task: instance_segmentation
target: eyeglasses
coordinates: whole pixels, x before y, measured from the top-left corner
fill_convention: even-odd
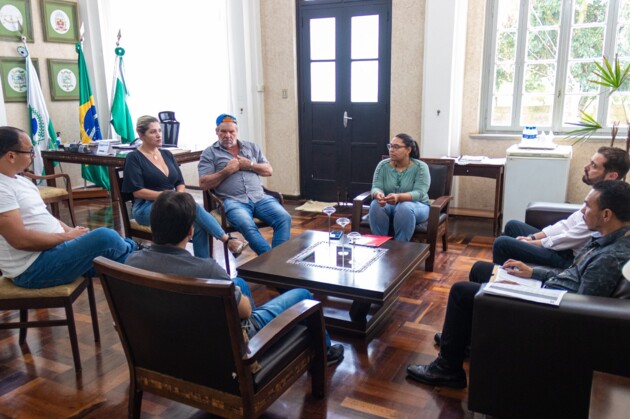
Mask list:
[[[25,154],[30,154],[30,156],[32,159],[35,155],[34,147],[28,151],[16,150],[8,150],[16,153]]]
[[[388,150],[392,150],[396,151],[402,148],[406,148],[406,146],[402,146],[397,144],[387,144],[387,148]]]

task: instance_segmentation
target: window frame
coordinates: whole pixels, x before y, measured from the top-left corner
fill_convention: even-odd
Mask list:
[[[507,126],[491,125],[491,119],[496,50],[498,10],[500,0],[488,0],[486,12],[486,20],[484,38],[484,48],[480,113],[480,134],[521,134],[523,127],[519,121],[523,96],[524,73],[528,25],[530,0],[519,1],[519,11],[516,48],[514,66],[514,82],[513,91],[511,125]],[[553,108],[550,126],[537,126],[538,130],[551,131],[557,134],[567,133],[573,128],[562,125],[569,61],[570,42],[572,27],[573,0],[562,0],[558,39],[558,51],[556,61],[556,70]],[[603,54],[613,62],[615,55],[615,39],[617,35],[617,26],[620,0],[608,0],[608,6],[603,44]],[[609,105],[609,96],[601,87],[596,92],[598,103],[596,121],[606,121]],[[610,132],[610,127],[605,127],[601,130],[602,134]],[[592,62],[592,57],[583,61]],[[621,127],[626,124],[622,122]],[[570,122],[580,122],[576,120]]]

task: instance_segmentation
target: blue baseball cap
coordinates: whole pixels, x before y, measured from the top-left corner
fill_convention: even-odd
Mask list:
[[[238,123],[236,117],[233,116],[228,114],[222,114],[218,116],[216,120],[216,125],[218,126],[223,122],[232,122],[237,125],[238,125]]]

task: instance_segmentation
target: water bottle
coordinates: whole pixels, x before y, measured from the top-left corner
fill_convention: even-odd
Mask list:
[[[56,141],[57,149],[60,149],[61,147],[61,132],[56,132]]]

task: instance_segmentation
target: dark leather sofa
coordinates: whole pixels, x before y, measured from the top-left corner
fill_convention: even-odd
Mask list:
[[[594,370],[630,378],[630,281],[623,280],[615,293],[617,298],[607,298],[566,294],[559,307],[555,307],[479,293],[476,297],[473,321],[469,391],[469,410],[501,418],[588,418],[592,377]],[[548,225],[566,216],[580,206],[534,203],[527,209],[526,222],[541,226]]]

